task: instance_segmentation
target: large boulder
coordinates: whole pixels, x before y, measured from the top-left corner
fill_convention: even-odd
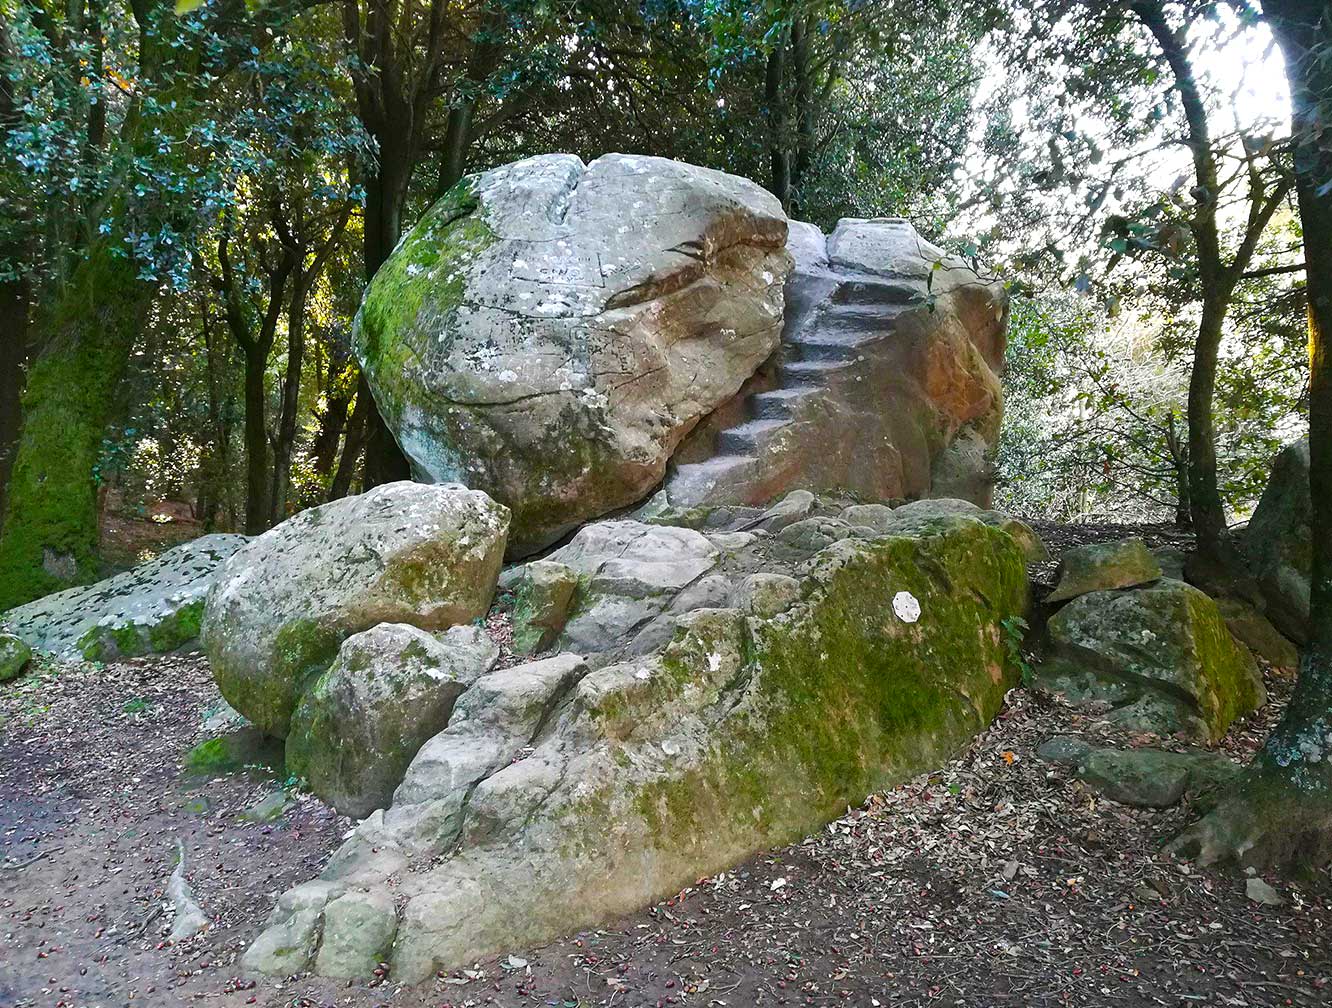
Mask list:
[[[661,480],[674,448],[698,420],[731,396],[778,345],[783,283],[791,264],[784,249],[787,221],[776,199],[740,177],[659,158],[608,154],[586,165],[572,154],[536,156],[465,179],[434,206],[382,266],[369,286],[354,327],[355,348],[378,405],[419,478],[434,482],[456,481],[484,490],[513,511],[509,548],[516,556],[534,552],[579,523],[641,500]]]
[[[923,239],[909,222],[899,218],[847,219],[825,237],[814,225],[791,221],[788,246],[796,267],[786,285],[784,326],[779,354],[732,399],[699,426],[678,452],[664,490],[672,506],[730,503],[760,504],[793,488],[849,490],[876,500],[935,496],[960,497],[988,506],[994,477],[993,457],[1002,411],[1001,373],[1005,346],[1008,303],[1003,284]]]
[[[26,669],[32,656],[32,649],[25,641],[13,634],[0,633],[0,682],[5,682],[18,677]]]
[[[484,676],[458,699],[448,729],[422,746],[388,808],[362,821],[316,880],[286,894],[244,961],[248,970],[324,970],[322,945],[347,948],[355,937],[329,909],[349,894],[392,894],[400,908],[395,927],[380,919],[375,935],[394,934],[390,972],[396,981],[414,982],[499,950],[541,942],[641,906],[760,851],[805,836],[875,790],[938,766],[991,721],[1017,677],[1006,652],[1001,624],[1025,610],[1027,584],[1022,551],[1009,535],[969,515],[943,514],[917,521],[909,534],[889,534],[836,517],[836,508],[821,507],[777,532],[703,532],[621,521],[588,526],[558,561],[579,571],[572,612],[559,647],[575,639],[596,652],[569,652]],[[652,597],[651,611],[634,615],[637,631],[602,637],[576,629],[583,614]],[[678,602],[703,596],[719,599],[707,608]]]
[[[1274,458],[1271,476],[1245,533],[1244,546],[1266,602],[1268,617],[1284,635],[1298,642],[1307,640],[1312,562],[1311,499],[1309,479],[1309,446],[1307,437],[1286,447]]]
[[[1111,719],[1127,726],[1210,741],[1218,741],[1235,719],[1265,703],[1265,692],[1251,653],[1233,638],[1214,600],[1186,583],[1162,579],[1151,585],[1129,590],[1091,592],[1076,597],[1049,620],[1048,629],[1054,652],[1042,674],[1042,681],[1074,699],[1103,700],[1115,707]]]
[[[227,560],[248,541],[243,535],[209,534],[179,545],[136,567],[92,585],[71,588],[0,613],[0,625],[25,641],[33,650],[60,658],[102,661],[174,650],[198,638],[205,598]]]
[[[301,512],[255,539],[232,556],[207,599],[201,639],[223,697],[263,732],[285,738],[293,710],[310,683],[331,665],[346,637],[381,623],[404,623],[432,631],[475,620],[489,609],[503,555],[509,512],[483,493],[461,487],[398,482]]]
[[[456,699],[496,662],[500,650],[481,627],[456,625],[438,637],[406,624],[383,623],[345,639],[332,666],[309,686],[295,709],[286,741],[286,769],[307,780],[312,791],[341,813],[358,818],[386,805],[421,745],[446,728]]]
[[[1051,604],[1071,599],[1090,592],[1130,587],[1155,581],[1164,575],[1157,559],[1142,540],[1133,538],[1106,543],[1093,543],[1070,548],[1061,556],[1058,569],[1058,582],[1045,601]]]

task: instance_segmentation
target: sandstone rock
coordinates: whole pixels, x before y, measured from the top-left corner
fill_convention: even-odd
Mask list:
[[[994,473],[992,459],[1003,407],[1000,381],[1006,336],[1007,300],[1002,284],[977,275],[967,264],[925,241],[906,220],[842,219],[827,239],[814,225],[791,222],[787,247],[797,265],[786,285],[784,323],[779,355],[692,433],[678,452],[664,489],[671,504],[685,508],[702,504],[762,504],[792,489],[847,490],[874,501],[948,494],[988,504]]]
[[[1215,600],[1231,633],[1254,653],[1279,669],[1294,670],[1299,668],[1299,652],[1296,646],[1276,628],[1268,618],[1249,603],[1235,598],[1223,597]]]
[[[337,978],[370,977],[379,963],[387,961],[397,925],[396,910],[392,898],[386,892],[352,891],[329,901],[323,910],[323,927],[315,967],[320,974]]]
[[[528,655],[548,649],[563,629],[568,617],[579,582],[579,572],[568,565],[554,561],[542,560],[523,565],[523,574],[515,583],[516,598],[512,617],[514,653]]]
[[[634,503],[660,482],[672,452],[697,421],[731,396],[778,345],[783,281],[791,266],[784,248],[787,221],[777,201],[757,185],[732,175],[658,158],[608,154],[587,165],[571,154],[537,156],[464,179],[409,232],[369,285],[353,331],[356,350],[381,411],[420,478],[435,482],[456,481],[481,489],[512,509],[511,553],[525,556],[582,522]]]
[[[26,668],[32,656],[32,650],[27,643],[16,635],[0,632],[0,683],[19,677]]]
[[[1088,544],[1071,548],[1061,556],[1058,572],[1058,582],[1045,601],[1050,604],[1067,600],[1090,592],[1129,587],[1148,583],[1163,577],[1160,565],[1145,544],[1139,539],[1127,539],[1116,542]]]
[[[562,648],[582,654],[608,651],[620,641],[631,637],[664,612],[680,591],[699,580],[719,562],[720,550],[705,536],[695,530],[627,521],[605,521],[584,527],[569,543],[546,558],[576,571],[583,585],[575,601],[575,611],[564,627],[560,640]]]
[[[1287,446],[1273,461],[1272,474],[1245,532],[1243,546],[1252,563],[1267,604],[1267,615],[1282,633],[1300,644],[1307,639],[1312,561],[1311,502],[1309,482],[1309,450],[1307,437]]]
[[[1056,736],[1038,748],[1037,754],[1047,761],[1069,766],[1093,789],[1110,800],[1135,807],[1164,808],[1173,806],[1187,795],[1196,802],[1210,800],[1217,790],[1237,777],[1242,769],[1222,755],[1205,751],[1179,753],[1147,748],[1133,749],[1093,748],[1080,740]]]
[[[397,482],[304,511],[251,541],[230,559],[208,597],[201,639],[223,696],[262,731],[285,738],[293,711],[307,686],[332,663],[344,638],[382,622],[399,622],[434,630],[469,621],[487,612],[502,561],[508,513],[482,493],[458,487]]]
[[[738,587],[731,598],[735,607],[761,618],[771,618],[787,610],[799,600],[801,589],[799,580],[791,576],[777,573],[757,573],[745,579]]]
[[[419,747],[446,727],[458,697],[497,662],[500,650],[481,627],[455,625],[438,639],[412,625],[384,623],[345,639],[332,666],[305,691],[294,712],[286,742],[286,763],[289,773],[307,778],[312,791],[342,814],[358,818],[386,805]]]
[[[1232,638],[1215,603],[1200,591],[1182,582],[1163,579],[1150,586],[1124,591],[1097,591],[1078,596],[1049,620],[1048,628],[1056,659],[1082,667],[1097,678],[1106,679],[1123,692],[1111,719],[1140,727],[1196,735],[1213,741],[1221,737],[1235,718],[1259,707],[1267,699],[1252,656]]]
[[[92,585],[67,589],[0,614],[0,626],[20,637],[36,651],[67,659],[82,657],[94,661],[110,661],[122,657],[175,650],[198,637],[204,599],[228,558],[248,541],[241,535],[212,534],[184,543],[135,568]]]
[[[566,549],[605,599],[661,596],[659,619],[671,618],[674,633],[663,645],[622,634],[593,656],[567,654],[481,677],[458,701],[448,728],[421,748],[388,809],[366,818],[329,863],[321,882],[341,892],[393,893],[401,906],[392,952],[391,976],[410,983],[503,949],[538,943],[631,910],[764,849],[807,835],[868,793],[938,765],[992,719],[1017,674],[1007,663],[999,622],[1024,611],[1027,587],[1021,551],[1011,537],[967,515],[950,515],[911,536],[858,531],[812,554],[761,536],[732,553],[721,553],[701,534],[625,521],[586,528]],[[294,957],[268,962],[277,936],[318,967],[318,948],[303,942],[308,898],[281,903],[246,966],[289,970]],[[797,580],[801,595],[786,611],[761,619],[725,604],[739,585],[760,572]],[[697,593],[721,603],[676,609],[679,599]],[[908,621],[894,603],[904,595],[916,602]],[[663,546],[662,533],[675,534],[673,557]]]

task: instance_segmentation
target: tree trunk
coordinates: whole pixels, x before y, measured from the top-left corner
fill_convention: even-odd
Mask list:
[[[767,123],[770,165],[771,190],[785,209],[790,209],[791,187],[790,171],[791,165],[790,156],[787,148],[786,111],[784,101],[785,49],[786,42],[784,34],[777,42],[768,57],[765,76],[764,99],[764,113]]]
[[[1219,349],[1222,337],[1229,293],[1206,292],[1195,344],[1188,391],[1187,415],[1188,425],[1188,480],[1191,523],[1196,533],[1198,553],[1210,558],[1219,558],[1228,532],[1225,509],[1219,492],[1213,407]]]
[[[410,126],[389,127],[388,137],[380,137],[379,161],[375,175],[367,182],[367,198],[364,219],[364,259],[367,284],[392,252],[401,236],[401,217],[412,169],[410,152],[401,145],[402,135]],[[367,404],[364,423],[365,436],[363,444],[365,455],[364,482],[366,489],[384,483],[410,478],[410,467],[374,403],[363,376],[358,384],[358,408],[363,397]]]
[[[21,424],[21,396],[23,388],[24,369],[27,363],[29,348],[28,340],[29,302],[26,282],[21,278],[0,283],[0,319],[3,330],[0,334],[0,521],[3,517],[7,491]]]
[[[268,444],[265,414],[265,375],[269,348],[251,342],[242,345],[245,365],[244,384],[244,440],[246,455],[247,489],[245,520],[245,534],[258,535],[269,527],[268,487],[269,483]]]
[[[1309,639],[1302,653],[1298,680],[1289,705],[1242,783],[1220,806],[1178,840],[1176,846],[1206,862],[1231,859],[1262,867],[1320,867],[1332,861],[1332,361],[1327,340],[1332,333],[1332,193],[1324,187],[1332,177],[1332,150],[1320,142],[1318,127],[1332,112],[1332,69],[1326,59],[1332,40],[1322,26],[1332,22],[1332,3],[1309,4],[1306,0],[1264,0],[1264,13],[1283,52],[1292,95],[1298,197],[1306,263],[1310,359],[1310,487],[1312,502],[1312,570]]]
[[[292,291],[288,307],[288,352],[282,390],[278,426],[273,452],[273,474],[270,498],[271,510],[270,520],[272,524],[285,520],[289,495],[291,466],[297,425],[300,389],[305,349],[305,311],[309,287],[315,276],[312,272],[297,279]]]
[[[99,242],[76,268],[49,317],[42,351],[31,366],[23,399],[24,421],[16,448],[0,544],[0,611],[41,595],[95,578],[97,572],[95,559],[98,541],[95,475],[105,428],[136,337],[155,296],[155,286],[137,279],[137,266],[129,257],[115,256],[109,242]]]
[[[338,450],[347,423],[348,413],[351,403],[351,396],[343,393],[326,393],[326,404],[316,433],[312,450],[312,464],[314,471],[322,477],[327,477],[332,473]]]
[[[364,379],[362,378],[358,387],[355,406],[348,424],[342,453],[329,493],[329,500],[335,500],[344,497],[350,492],[358,461],[363,451],[368,418],[373,415],[377,415],[373,401],[364,388]]]
[[[790,175],[790,213],[799,218],[807,201],[802,191],[812,160],[815,141],[815,117],[811,84],[812,56],[807,24],[803,17],[792,21],[791,40],[794,83],[795,126],[795,144]]]

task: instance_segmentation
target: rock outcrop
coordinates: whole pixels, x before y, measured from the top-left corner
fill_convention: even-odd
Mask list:
[[[742,390],[696,430],[677,453],[665,489],[670,505],[762,503],[793,488],[850,490],[877,500],[934,496],[959,497],[987,506],[993,477],[992,455],[1002,412],[1001,372],[1006,339],[1007,299],[1002,283],[980,277],[972,267],[925,241],[906,220],[894,219],[843,219],[827,238],[813,225],[792,221],[788,246],[796,266],[786,285],[784,326],[780,351]]]
[[[396,981],[413,982],[495,950],[541,941],[645,904],[760,850],[804,836],[871,792],[938,765],[993,718],[1016,674],[1006,660],[1001,623],[1024,612],[1028,590],[1022,550],[1008,534],[967,514],[906,514],[895,528],[891,508],[869,511],[810,500],[767,530],[736,513],[723,529],[697,530],[625,520],[590,524],[546,560],[505,579],[518,596],[536,583],[552,602],[539,626],[558,651],[550,657],[483,675],[459,696],[447,728],[420,747],[388,809],[374,812],[358,826],[319,877],[284,894],[244,961],[250,971],[289,973],[305,969],[363,975],[382,954]],[[573,580],[573,598],[566,606],[549,586]]]
[[[223,697],[260,730],[279,737],[287,736],[291,715],[310,684],[333,663],[345,638],[381,623],[405,623],[428,630],[440,630],[475,619],[488,610],[502,562],[509,512],[481,492],[460,487],[397,482],[301,512],[248,543],[229,559],[207,599],[201,640]]]
[[[420,746],[447,726],[456,699],[495,664],[500,650],[481,627],[456,625],[437,637],[407,624],[384,623],[345,639],[332,666],[310,685],[295,708],[286,742],[286,768],[290,774],[306,778],[312,790],[342,814],[360,818],[387,804]]]
[[[574,155],[538,156],[464,179],[429,211],[374,276],[354,325],[356,350],[381,412],[421,480],[456,481],[484,490],[513,511],[509,545],[514,555],[530,554],[586,520],[638,502],[660,482],[675,447],[697,422],[731,397],[777,346],[781,325],[787,221],[776,199],[746,179],[665,159],[609,154],[586,165]]]
[[[26,669],[32,656],[32,649],[25,641],[13,634],[0,633],[0,682],[5,682],[18,677]]]
[[[1128,728],[1182,736],[1204,742],[1218,740],[1236,718],[1261,706],[1267,698],[1252,655],[1232,637],[1214,600],[1188,584],[1164,578],[1144,587],[1112,591],[1096,591],[1078,596],[1051,617],[1047,626],[1053,652],[1040,668],[1039,683],[1074,700],[1108,704],[1112,709],[1107,718]]]
[[[1164,575],[1157,559],[1140,539],[1126,539],[1107,543],[1094,543],[1071,548],[1061,556],[1058,568],[1058,581],[1054,589],[1045,599],[1047,605],[1065,601],[1090,592],[1131,587],[1155,581]]]
[[[1297,642],[1307,640],[1312,562],[1311,501],[1309,479],[1309,447],[1307,437],[1282,449],[1273,462],[1271,476],[1245,533],[1244,546],[1266,602],[1266,615],[1285,636]]]
[[[33,650],[61,658],[100,661],[175,650],[198,637],[205,598],[225,562],[248,541],[243,535],[210,534],[172,548],[151,561],[92,585],[71,588],[0,613],[0,626],[22,638]]]

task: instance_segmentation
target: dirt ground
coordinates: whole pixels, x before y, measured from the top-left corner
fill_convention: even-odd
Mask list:
[[[239,956],[284,888],[313,876],[351,823],[304,795],[274,823],[248,821],[242,813],[281,784],[260,774],[196,778],[181,771],[185,754],[203,737],[205,712],[219,699],[202,656],[172,654],[100,668],[47,666],[0,688],[0,1008],[100,1006],[588,1006],[1018,1006],[1314,1006],[1332,1003],[1332,887],[1326,877],[1272,882],[1287,902],[1274,908],[1249,901],[1241,874],[1200,870],[1158,852],[1192,812],[1132,810],[1106,801],[1033,755],[1040,742],[1059,732],[1095,736],[1096,728],[1073,712],[1017,689],[996,725],[944,769],[877,796],[805,842],[766,854],[603,929],[494,958],[421,987],[351,984],[306,977],[278,982],[237,979]],[[186,853],[186,875],[212,925],[199,936],[172,946],[163,896],[180,841]],[[1274,720],[1290,684],[1272,678],[1273,704],[1233,730],[1224,746],[1237,760],[1248,756]]]

